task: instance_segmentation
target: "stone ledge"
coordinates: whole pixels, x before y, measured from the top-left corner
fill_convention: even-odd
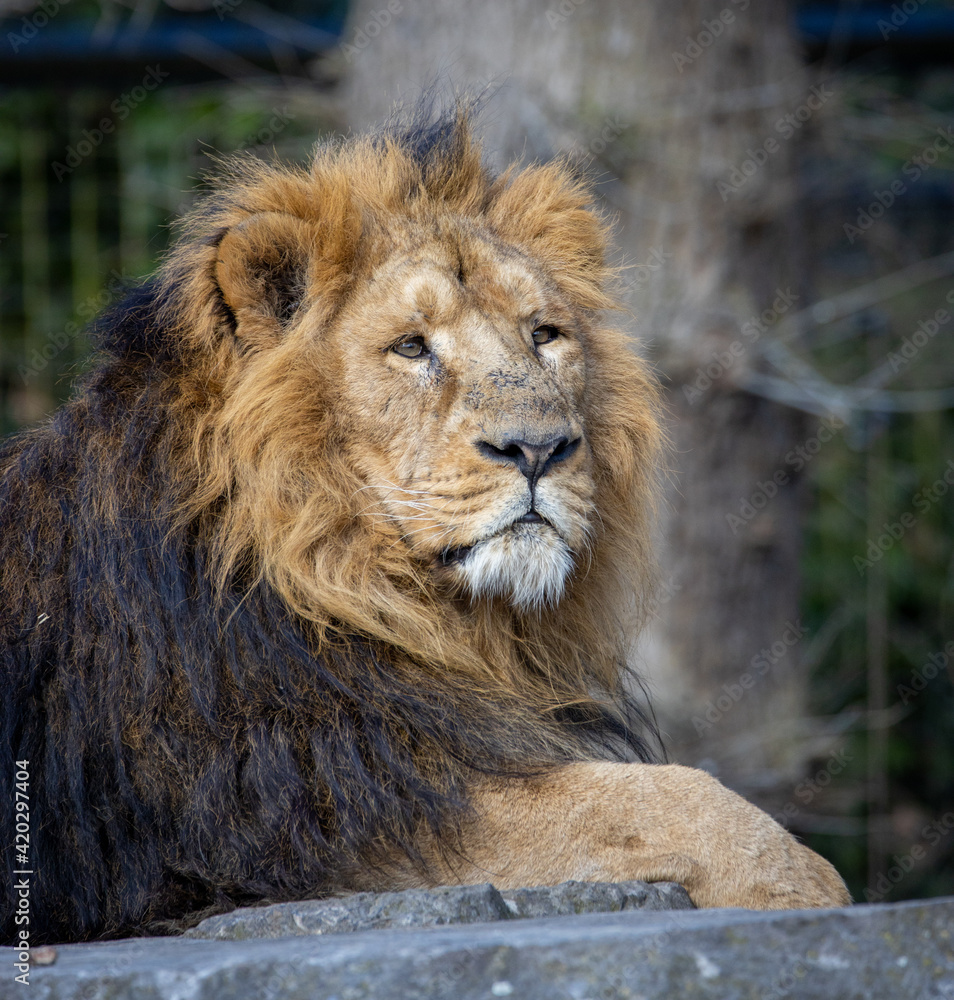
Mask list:
[[[335,933],[349,933],[362,930],[438,926],[521,918],[561,916],[597,912],[616,912],[635,909],[654,910],[690,909],[694,908],[684,888],[674,883],[607,883],[567,882],[560,885],[500,891],[490,884],[382,893],[362,893],[326,899],[243,908],[209,918],[185,933],[184,937],[220,940],[242,940]]]
[[[405,1000],[473,1000],[511,996],[525,1000],[783,1000],[952,1000],[954,996],[954,898],[853,908],[840,910],[760,912],[742,910],[628,911],[413,929],[385,929],[324,936],[242,941],[152,939],[60,946],[55,964],[30,970],[31,996],[51,1000],[295,1000]],[[11,949],[4,949],[0,998],[26,995],[12,979]]]

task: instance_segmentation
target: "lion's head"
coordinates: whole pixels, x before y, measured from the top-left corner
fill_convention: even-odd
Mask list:
[[[212,194],[191,218],[160,279],[170,291],[165,311],[195,353],[195,389],[207,405],[198,411],[193,451],[198,485],[183,505],[191,515],[229,497],[215,525],[222,575],[251,563],[296,611],[321,627],[344,625],[435,664],[480,666],[500,676],[502,663],[536,662],[542,674],[571,674],[576,690],[612,681],[624,655],[621,625],[645,582],[647,517],[657,440],[652,383],[621,335],[606,325],[605,223],[590,207],[588,193],[565,165],[530,166],[494,178],[483,166],[464,111],[452,118],[322,147],[307,171],[235,160]]]

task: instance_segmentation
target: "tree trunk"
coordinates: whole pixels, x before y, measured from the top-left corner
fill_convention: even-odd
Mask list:
[[[707,767],[740,791],[773,809],[801,774],[807,752],[803,734],[807,681],[800,659],[798,556],[802,499],[796,460],[785,460],[808,433],[802,415],[748,392],[746,385],[779,317],[804,305],[794,200],[796,151],[802,131],[825,92],[810,93],[790,35],[787,4],[741,0],[524,0],[498,5],[467,4],[460,0],[404,0],[383,27],[380,0],[356,0],[344,53],[351,65],[344,90],[346,117],[358,129],[383,118],[395,102],[412,100],[428,85],[471,92],[491,87],[483,130],[493,163],[570,154],[586,162],[608,209],[618,217],[628,303],[640,316],[634,325],[666,384],[672,447],[667,507],[660,525],[662,584],[657,621],[642,654],[674,759]]]

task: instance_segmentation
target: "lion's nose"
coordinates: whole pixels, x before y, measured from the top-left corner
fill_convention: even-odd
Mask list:
[[[568,434],[562,434],[539,442],[505,436],[499,442],[481,441],[476,442],[477,449],[488,458],[500,462],[512,462],[533,486],[537,480],[555,465],[569,458],[578,448],[582,440],[580,436],[572,437]]]

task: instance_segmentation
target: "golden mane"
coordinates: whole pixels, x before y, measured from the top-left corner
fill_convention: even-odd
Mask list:
[[[280,339],[280,319],[264,299],[277,268],[290,271],[297,306],[310,306],[327,323],[366,277],[374,245],[365,234],[396,216],[451,222],[474,221],[539,260],[574,304],[597,315],[615,304],[605,290],[614,275],[604,261],[608,227],[591,206],[589,193],[565,163],[515,168],[495,179],[484,167],[464,111],[439,135],[417,134],[415,142],[394,132],[319,147],[309,169],[268,164],[252,159],[231,159],[204,201],[186,220],[158,280],[165,304],[164,321],[190,350],[192,391],[182,392],[183,424],[194,426],[182,519],[209,518],[220,586],[225,590],[239,568],[265,580],[297,615],[311,623],[320,646],[345,631],[376,641],[390,658],[465,677],[470,684],[549,709],[617,695],[653,573],[648,543],[660,435],[654,414],[656,393],[653,381],[621,333],[602,323],[588,345],[586,423],[596,465],[597,511],[590,550],[558,606],[522,615],[501,600],[471,603],[440,591],[387,522],[362,516],[365,484],[340,456],[348,422],[335,418],[333,383],[315,384],[314,372],[296,366],[296,339]],[[253,320],[262,344],[237,343],[231,332],[236,311]],[[219,287],[224,274],[238,290],[224,308]],[[258,264],[244,273],[236,258]]]

